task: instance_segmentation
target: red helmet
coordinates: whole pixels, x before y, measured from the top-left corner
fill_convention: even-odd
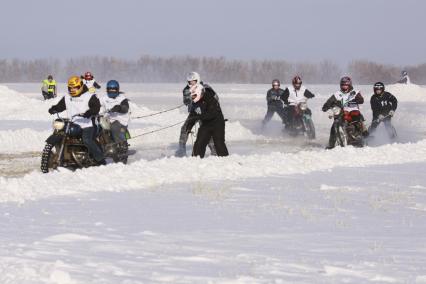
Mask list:
[[[296,75],[292,80],[293,87],[294,86],[298,85],[301,86],[302,84],[302,80],[300,76],[298,75]]]
[[[341,91],[346,92],[350,91],[353,87],[352,85],[352,81],[350,77],[346,76],[343,76],[340,81],[340,85]]]
[[[87,80],[92,80],[94,77],[92,73],[90,72],[86,72],[84,76],[84,79]]]

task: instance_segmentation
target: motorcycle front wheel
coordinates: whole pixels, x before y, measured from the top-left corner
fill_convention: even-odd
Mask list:
[[[56,160],[57,162],[57,154],[56,147],[52,144],[47,143],[44,148],[42,153],[41,162],[41,166],[40,166],[42,173],[48,173],[49,169],[53,170],[57,169],[58,166]]]
[[[304,119],[304,124],[308,139],[310,140],[314,140],[316,138],[315,127],[313,122],[312,119],[306,119],[305,121]]]
[[[345,131],[343,127],[339,125],[335,128],[336,134],[336,144],[337,146],[346,147],[348,145],[346,132]]]

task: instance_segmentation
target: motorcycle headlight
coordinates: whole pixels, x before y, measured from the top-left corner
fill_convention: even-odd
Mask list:
[[[54,129],[60,131],[58,130],[62,130],[65,126],[65,122],[62,120],[55,120],[53,123],[53,127]]]
[[[333,114],[336,116],[340,114],[341,112],[341,108],[337,106],[333,107]]]
[[[307,110],[308,107],[306,102],[302,102],[301,104],[300,102],[300,109],[303,111]]]

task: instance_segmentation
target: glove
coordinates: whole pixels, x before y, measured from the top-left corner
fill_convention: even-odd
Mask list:
[[[51,107],[51,109],[50,107],[48,111],[50,115],[51,113],[52,115],[58,112],[53,108],[55,107]]]
[[[200,121],[200,117],[197,115],[192,115],[194,116],[190,116],[187,120],[188,123],[194,123],[198,121],[199,119]]]
[[[393,110],[389,111],[389,116],[393,117],[395,112],[396,111]]]
[[[91,115],[90,111],[87,111],[81,115],[82,117],[87,118],[91,118],[92,117],[92,113]]]
[[[110,108],[109,112],[120,112],[121,110],[121,106],[119,105],[114,106],[111,110]]]
[[[384,119],[384,115],[380,114],[378,117],[378,120],[383,120]]]

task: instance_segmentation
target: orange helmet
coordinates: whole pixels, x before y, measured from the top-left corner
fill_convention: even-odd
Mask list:
[[[80,95],[83,91],[83,87],[84,85],[80,77],[78,76],[73,76],[69,78],[67,86],[68,86],[68,92],[71,96],[76,97]]]

